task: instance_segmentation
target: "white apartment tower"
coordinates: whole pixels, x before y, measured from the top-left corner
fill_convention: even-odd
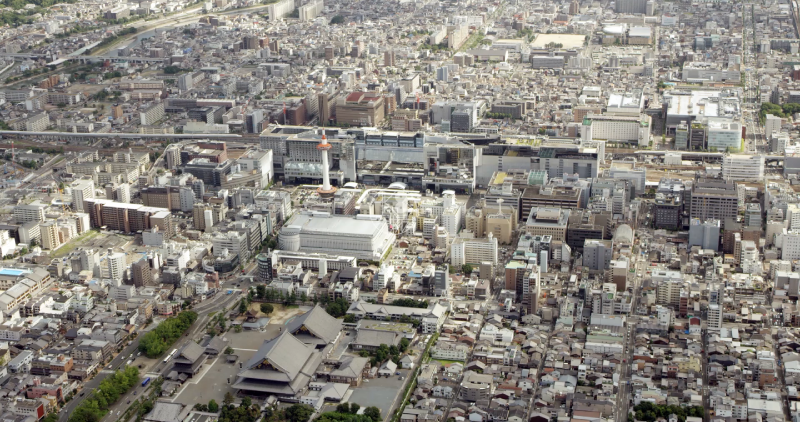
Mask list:
[[[115,194],[117,202],[126,203],[130,203],[131,196],[130,193],[130,184],[124,183],[118,186],[115,190]]]
[[[768,140],[771,139],[772,135],[779,132],[781,128],[782,124],[782,118],[771,114],[766,114],[764,128],[765,136]]]
[[[723,314],[723,310],[721,305],[717,304],[708,304],[707,322],[707,326],[708,330],[713,331],[719,331],[722,325]]]
[[[126,254],[119,252],[114,253],[112,249],[108,249],[106,257],[106,266],[108,278],[116,282],[121,282],[124,278],[124,274],[126,267]]]
[[[13,213],[16,222],[21,224],[33,221],[41,222],[45,220],[45,211],[46,205],[42,204],[32,204],[28,205],[19,205],[14,208]]]
[[[72,192],[72,203],[73,211],[78,212],[84,212],[84,200],[95,198],[94,194],[95,186],[94,181],[90,179],[79,179],[81,180],[74,181],[71,186]]]
[[[494,236],[492,232],[489,232],[486,238],[474,238],[465,236],[468,232],[465,231],[461,236],[455,238],[451,246],[451,263],[454,267],[459,268],[465,264],[480,264],[486,262],[490,262],[496,267],[498,258],[498,240]]]
[[[380,269],[374,280],[373,290],[378,291],[382,289],[386,289],[390,291],[394,292],[397,286],[394,284],[395,269],[393,265],[389,265],[383,264]]]

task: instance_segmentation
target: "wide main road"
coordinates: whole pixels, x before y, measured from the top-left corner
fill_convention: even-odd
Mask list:
[[[145,332],[141,330],[139,335],[114,358],[111,363],[102,368],[91,380],[84,384],[81,391],[84,395],[78,395],[63,407],[59,414],[59,422],[68,422],[69,416],[92,391],[99,387],[101,382],[115,371],[123,367],[129,356],[136,353],[142,336]],[[225,295],[226,288],[222,287],[218,293],[210,299],[197,305],[193,310],[198,313],[198,318],[188,334],[176,342],[171,349],[179,349],[188,341],[195,338],[204,329],[209,319],[208,314],[229,306],[241,298],[241,294]],[[115,405],[110,407],[110,414],[125,406],[135,387],[127,394],[120,397]],[[162,373],[166,368],[160,359],[154,368],[144,368],[157,370]]]
[[[68,420],[71,413],[79,406],[83,399],[91,395],[91,392],[98,388],[101,382],[113,372],[123,366],[127,357],[137,351],[140,339],[140,337],[137,337],[112,360],[110,364],[102,368],[99,373],[94,376],[91,380],[84,384],[81,393],[63,407],[59,414],[59,421],[64,422]]]

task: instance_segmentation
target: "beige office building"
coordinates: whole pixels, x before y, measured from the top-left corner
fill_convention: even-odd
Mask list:
[[[346,123],[352,126],[377,126],[385,119],[384,98],[376,92],[353,92],[345,98],[339,100],[336,106],[336,119],[337,123]]]
[[[40,231],[42,242],[42,248],[48,250],[54,250],[61,246],[58,227],[55,220],[48,220],[40,224]]]
[[[513,233],[517,228],[516,210],[510,207],[505,207],[500,214],[498,207],[490,207],[476,208],[474,207],[467,212],[465,219],[466,229],[474,233],[476,237],[483,238],[491,232],[500,244],[510,244],[512,241]]]

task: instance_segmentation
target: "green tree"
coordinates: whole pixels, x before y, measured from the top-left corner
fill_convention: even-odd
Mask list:
[[[374,406],[370,406],[365,409],[364,414],[366,416],[370,418],[374,422],[380,422],[383,420],[380,409]]]
[[[406,338],[402,338],[399,344],[399,349],[401,352],[405,352],[410,344],[410,341]]]
[[[260,306],[260,308],[261,312],[267,315],[271,314],[273,311],[274,310],[273,305],[272,305],[268,303],[262,303]]]
[[[233,395],[229,392],[227,392],[224,397],[223,400],[223,404],[224,406],[228,406],[232,404],[234,400],[234,399]]]
[[[233,348],[229,346],[225,349],[224,354],[229,355],[234,354],[235,352]]]
[[[473,267],[469,264],[463,264],[461,269],[463,274],[465,274],[467,275],[472,273],[473,269]]]
[[[331,25],[336,25],[344,23],[345,19],[342,15],[337,15],[333,17],[330,22]]]
[[[208,411],[213,413],[217,413],[219,410],[219,406],[215,400],[211,399],[208,404]]]
[[[292,422],[308,422],[310,418],[314,412],[314,408],[308,405],[302,404],[294,404],[285,410],[284,413],[287,421]]]
[[[184,311],[177,316],[167,319],[160,324],[154,329],[142,336],[139,345],[139,350],[150,358],[156,358],[162,354],[179,338],[186,332],[197,319],[197,314],[192,311]]]
[[[410,298],[402,298],[400,299],[396,299],[391,302],[391,305],[396,306],[406,307],[421,308],[421,309],[428,308],[429,304],[427,300],[420,301]]]
[[[245,314],[247,311],[247,305],[245,300],[243,299],[239,302],[239,306],[238,308],[239,314]]]
[[[339,318],[344,317],[346,313],[349,308],[349,304],[346,299],[342,298],[338,298],[332,302],[329,302],[326,307],[326,312],[335,318]]]

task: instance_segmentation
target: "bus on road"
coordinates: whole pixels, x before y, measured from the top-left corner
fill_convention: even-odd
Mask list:
[[[144,379],[141,385],[143,387],[147,386],[151,379],[152,378],[148,377]]]

